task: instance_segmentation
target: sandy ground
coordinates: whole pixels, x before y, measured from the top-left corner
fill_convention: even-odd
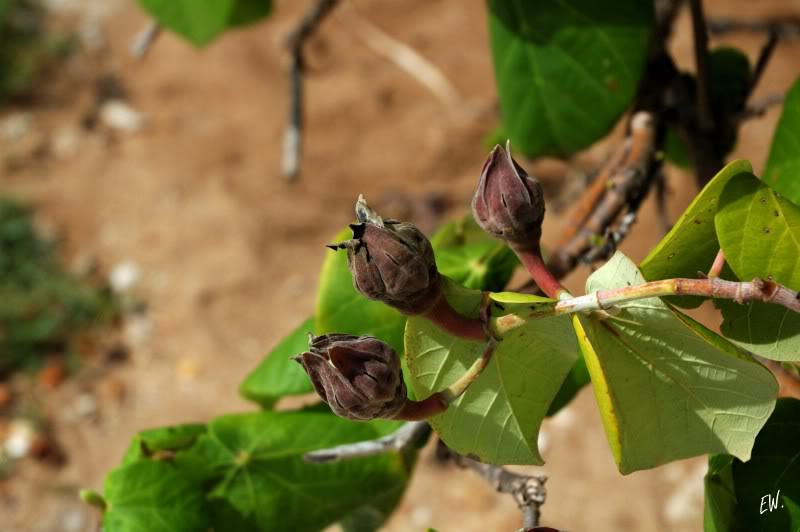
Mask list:
[[[141,428],[205,419],[253,407],[237,397],[236,387],[270,347],[312,311],[318,272],[328,238],[350,220],[358,192],[398,216],[424,215],[410,205],[433,194],[444,195],[454,207],[449,214],[464,213],[486,153],[481,139],[497,123],[495,92],[483,1],[355,1],[362,15],[436,64],[459,91],[460,99],[444,101],[367,46],[346,12],[331,17],[310,46],[305,153],[300,181],[291,185],[280,177],[280,150],[287,103],[283,40],[308,1],[277,1],[277,15],[267,23],[227,35],[204,51],[194,50],[175,36],[163,35],[144,62],[128,58],[127,45],[146,20],[131,1],[62,1],[69,17],[85,22],[89,12],[107,40],[105,47],[73,61],[55,84],[43,87],[44,100],[30,110],[34,126],[24,139],[0,146],[0,157],[16,162],[0,167],[0,186],[39,207],[43,222],[63,236],[68,255],[74,262],[91,257],[106,271],[129,260],[143,272],[138,292],[148,303],[147,321],[130,319],[124,335],[131,350],[130,362],[94,378],[74,378],[40,398],[69,460],[59,469],[27,461],[0,488],[0,532],[91,530],[97,517],[76,498],[77,487],[101,488],[104,474],[117,464],[132,435]],[[701,527],[703,459],[688,460],[624,477],[615,470],[590,390],[584,390],[568,410],[545,423],[548,499],[543,509],[543,523],[571,530],[695,531]],[[498,495],[470,473],[436,466],[428,449],[402,505],[385,530],[511,531],[520,525],[512,500]],[[108,75],[119,77],[133,106],[147,116],[143,130],[133,134],[80,128],[81,119],[93,106],[95,80]],[[755,97],[785,91],[797,74],[800,42],[782,43]],[[779,108],[745,125],[735,155],[750,158],[758,170],[764,162]],[[710,1],[713,14],[800,14],[800,1]],[[651,200],[622,250],[638,261],[659,238]],[[678,171],[669,170],[670,211],[674,220],[695,194],[692,181]],[[681,16],[674,47],[683,65],[692,67],[688,18]],[[721,42],[734,42],[755,59],[763,37],[741,34]],[[608,147],[599,146],[574,161],[585,168],[602,160]],[[565,214],[551,212],[545,224],[545,241],[553,240]],[[567,285],[579,291],[587,271],[573,273]],[[88,397],[95,401],[95,409],[84,408]]]

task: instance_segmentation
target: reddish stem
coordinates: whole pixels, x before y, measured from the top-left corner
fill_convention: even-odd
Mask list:
[[[547,296],[554,299],[559,299],[559,295],[566,290],[547,268],[538,249],[532,250],[515,250],[516,254],[531,276],[534,281]]]
[[[717,254],[713,263],[707,275],[708,278],[714,278],[719,277],[725,264],[725,257],[721,248]]]
[[[484,331],[484,325],[480,319],[467,318],[459,313],[451,307],[442,291],[433,307],[422,315],[442,329],[455,336],[471,340],[480,341],[485,341],[487,337]]]
[[[401,411],[392,419],[408,421],[415,421],[424,420],[443,412],[448,409],[448,403],[438,392],[421,401],[408,400]]]

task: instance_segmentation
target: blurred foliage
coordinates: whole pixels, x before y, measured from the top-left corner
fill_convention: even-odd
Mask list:
[[[37,0],[0,0],[0,100],[23,95],[31,89],[38,76],[54,61],[68,53],[72,48],[73,41],[70,37],[60,36],[50,36],[46,33],[44,25],[44,12]]]
[[[59,259],[55,246],[38,235],[35,230],[30,210],[0,195],[0,377],[14,369],[33,365],[44,356],[72,351],[78,334],[97,324],[110,322],[117,313],[117,305],[108,288],[97,286],[67,271]]]

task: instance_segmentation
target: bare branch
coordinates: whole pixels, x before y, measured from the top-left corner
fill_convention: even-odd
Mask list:
[[[161,27],[156,21],[150,21],[146,27],[144,28],[136,35],[131,43],[129,51],[132,57],[138,60],[142,60],[157,39],[161,32]]]
[[[696,98],[697,117],[698,125],[701,131],[708,132],[714,130],[714,119],[711,101],[711,93],[710,66],[707,29],[701,0],[689,0],[693,31],[697,83]]]
[[[354,27],[356,36],[361,39],[368,48],[387,59],[407,73],[443,102],[447,104],[462,107],[462,98],[459,92],[450,80],[445,76],[441,70],[418,52],[406,44],[392,37],[363,17],[359,15],[351,3],[348,3],[349,18],[348,23]]]
[[[546,491],[545,484],[547,476],[523,475],[511,471],[501,466],[482,463],[448,450],[447,458],[451,460],[458,466],[473,471],[483,478],[498,492],[512,495],[523,514],[523,528],[529,528],[539,526],[540,510],[546,499]]]
[[[393,433],[378,439],[348,444],[326,449],[309,452],[304,455],[305,461],[312,463],[330,463],[383,454],[391,452],[404,452],[413,446],[421,445],[431,434],[431,429],[426,421],[414,421],[405,423]]]
[[[315,32],[324,19],[336,5],[339,0],[317,0],[310,10],[306,13],[298,25],[290,34],[287,41],[291,56],[289,73],[290,99],[288,123],[284,133],[282,174],[289,180],[294,179],[299,173],[302,145],[303,103],[304,69],[303,45]]]
[[[766,42],[760,52],[753,73],[748,90],[748,96],[752,94],[759,82],[770,60],[778,42],[778,37],[776,32],[770,31]]]
[[[780,94],[771,94],[751,104],[741,113],[734,119],[739,122],[763,116],[770,108],[776,105],[782,104],[784,100],[784,95]]]
[[[637,209],[659,172],[661,160],[655,157],[658,145],[657,127],[654,115],[641,110],[631,118],[631,131],[600,171],[594,184],[581,199],[572,223],[566,227],[556,248],[548,262],[548,268],[556,278],[560,278],[573,269],[592,248],[596,237],[606,235],[610,225],[627,206],[632,213]],[[602,258],[599,252],[594,254],[594,258]],[[615,244],[626,234],[626,230]],[[633,222],[635,218],[627,220]]]
[[[800,38],[800,20],[796,17],[775,18],[767,20],[755,21],[721,17],[714,17],[708,20],[708,29],[712,34],[719,35],[735,32],[762,33],[775,33],[780,40]]]

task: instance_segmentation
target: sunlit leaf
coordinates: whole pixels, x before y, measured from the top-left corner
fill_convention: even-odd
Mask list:
[[[769,155],[763,175],[766,183],[774,189],[782,194],[796,205],[800,205],[800,79],[798,79],[787,93],[784,100],[784,108],[773,137]]]
[[[696,278],[698,271],[707,272],[720,248],[714,224],[714,217],[717,211],[719,198],[725,185],[733,177],[744,172],[752,172],[752,167],[749,162],[740,160],[728,164],[709,182],[687,208],[671,230],[640,264],[641,272],[648,281],[679,277]],[[681,306],[692,307],[698,306],[702,301],[698,298],[672,298],[670,302]]]
[[[770,372],[732,344],[657,298],[648,298],[618,305],[619,312],[606,317],[582,316],[574,318],[581,348],[587,363],[611,449],[620,470],[623,474],[660,465],[674,460],[710,453],[726,453],[748,460],[755,438],[774,407],[778,385]],[[590,276],[586,288],[586,293],[641,284],[644,279],[633,263],[618,252],[609,262]]]
[[[452,404],[446,412],[432,418],[430,423],[446,444],[459,453],[477,457],[483,462],[507,464],[539,464],[543,461],[537,446],[539,427],[562,383],[577,359],[577,349],[568,317],[560,316],[531,321],[505,334],[487,367],[462,397]],[[482,352],[484,343],[455,339],[423,318],[411,318],[406,329],[406,355],[414,389],[418,397],[424,398],[447,387],[458,379]],[[446,283],[445,295],[456,310],[467,316],[477,317],[482,293]],[[532,305],[552,304],[552,300],[533,296],[500,293],[492,295],[492,299],[503,307],[499,314],[526,314]]]

